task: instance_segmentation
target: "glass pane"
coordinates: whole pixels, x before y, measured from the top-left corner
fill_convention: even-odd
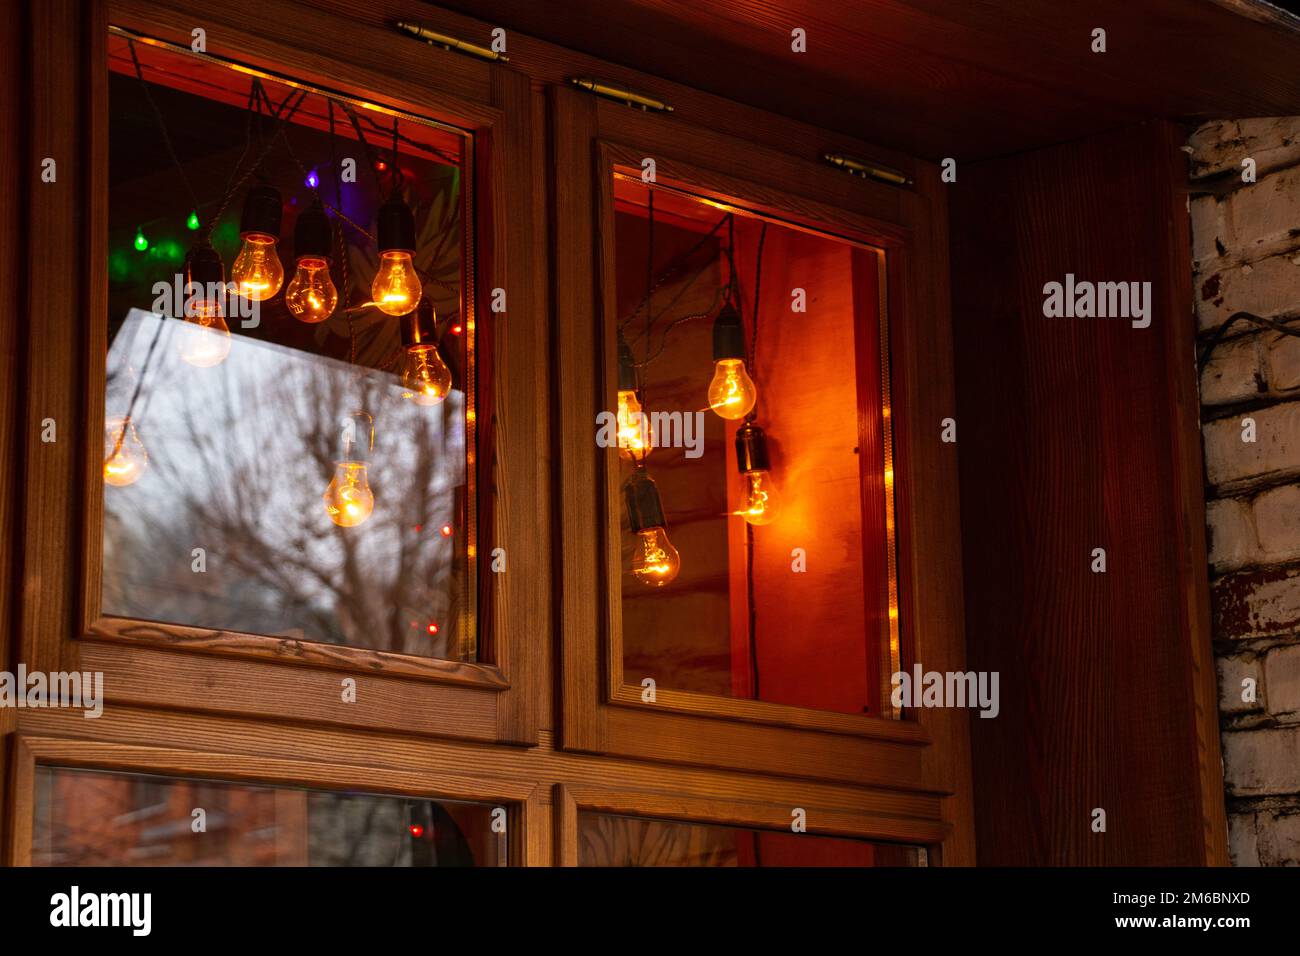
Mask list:
[[[419,118],[297,86],[116,32],[109,37],[110,166],[109,285],[102,602],[103,614],[223,631],[256,633],[457,660],[475,659],[474,324],[465,298],[468,141],[460,132]]]
[[[925,851],[918,847],[788,832],[642,818],[584,811],[578,813],[579,863],[583,866],[689,866],[693,867],[762,866],[851,866],[906,867],[925,866]]]
[[[883,306],[883,252],[707,201],[661,183],[652,189],[637,176],[615,172],[615,273],[619,362],[618,401],[622,529],[621,632],[625,684],[637,686],[650,677],[656,686],[857,714],[890,717],[889,678],[898,668],[898,632],[888,395]]]
[[[507,864],[505,835],[492,832],[492,805],[451,801],[322,791],[38,766],[31,862],[38,866],[498,866]]]

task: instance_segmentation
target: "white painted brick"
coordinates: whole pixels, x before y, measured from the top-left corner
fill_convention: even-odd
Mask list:
[[[1258,380],[1259,364],[1259,337],[1252,335],[1220,342],[1216,347],[1201,374],[1200,385],[1201,402],[1205,405],[1223,405],[1246,400],[1259,396],[1260,384]]]
[[[1293,229],[1300,227],[1300,168],[1292,168],[1261,177],[1256,184],[1229,193],[1222,202],[1220,236],[1229,253],[1242,253],[1249,255],[1250,247],[1287,238]]]
[[[1207,475],[1210,484],[1217,485],[1263,476],[1273,472],[1286,472],[1300,470],[1300,402],[1290,402],[1207,423],[1203,428]],[[1246,417],[1255,421],[1255,442],[1242,441],[1243,427],[1241,423]]]
[[[1220,573],[1237,569],[1255,560],[1259,551],[1254,528],[1252,508],[1246,502],[1236,499],[1212,499],[1207,504],[1207,522],[1210,564]]]
[[[1300,727],[1249,730],[1223,733],[1225,780],[1229,793],[1241,796],[1300,793]]]
[[[1219,702],[1220,712],[1226,714],[1248,713],[1263,711],[1265,704],[1264,697],[1265,683],[1261,678],[1260,667],[1256,660],[1238,656],[1220,657],[1216,662],[1219,681]],[[1249,702],[1242,700],[1245,689],[1242,682],[1247,679],[1252,679],[1255,683],[1255,700]]]
[[[1252,813],[1230,815],[1228,819],[1229,831],[1229,850],[1231,866],[1260,866],[1257,838],[1258,825],[1256,815]]]
[[[1286,254],[1273,255],[1250,264],[1197,272],[1195,280],[1195,300],[1199,326],[1203,331],[1217,327],[1236,311],[1247,311],[1269,317],[1300,311],[1300,249]]]
[[[1270,390],[1283,391],[1300,388],[1300,337],[1277,334],[1270,336],[1274,339],[1268,347],[1266,359],[1266,379]],[[1300,331],[1300,323],[1296,327]]]
[[[1269,563],[1278,563],[1300,558],[1300,485],[1285,485],[1262,493],[1255,499],[1253,513],[1255,531],[1260,547],[1261,559]]]
[[[1241,159],[1247,156],[1255,159],[1258,173],[1300,162],[1300,116],[1218,121],[1205,124],[1190,137],[1188,144],[1192,149],[1192,179],[1199,179],[1232,169],[1241,172]]]
[[[1272,649],[1265,658],[1265,684],[1268,689],[1268,709],[1272,715],[1294,717],[1300,714],[1300,644]]]

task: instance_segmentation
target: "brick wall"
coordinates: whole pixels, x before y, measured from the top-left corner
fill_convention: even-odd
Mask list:
[[[1231,855],[1235,865],[1300,865],[1300,339],[1237,323],[1200,375],[1212,600]],[[1217,122],[1201,127],[1189,141],[1192,183],[1191,211],[1198,329],[1203,338],[1239,309],[1278,319],[1300,318],[1300,117]],[[1243,160],[1255,159],[1256,183],[1243,182]],[[1245,441],[1245,418],[1254,420],[1254,442]],[[1246,691],[1249,681],[1256,687],[1252,700]]]

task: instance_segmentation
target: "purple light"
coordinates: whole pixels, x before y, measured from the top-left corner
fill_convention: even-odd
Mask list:
[[[309,188],[316,189],[319,185],[319,179],[316,171],[312,170],[308,175],[306,179],[306,184]]]

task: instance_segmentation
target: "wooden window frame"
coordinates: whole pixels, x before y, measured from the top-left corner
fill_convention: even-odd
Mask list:
[[[961,559],[954,446],[939,442],[941,420],[954,414],[954,387],[947,287],[946,210],[936,166],[917,162],[912,185],[900,187],[856,179],[817,161],[815,151],[796,156],[685,123],[670,115],[644,113],[570,89],[551,88],[553,167],[556,171],[554,296],[558,395],[561,587],[561,747],[574,750],[908,789],[951,796],[950,818],[969,826],[969,759],[966,710],[920,710],[900,720],[830,713],[758,701],[730,699],[657,687],[655,703],[642,703],[640,688],[621,687],[616,632],[619,564],[616,474],[593,439],[596,412],[612,406],[615,343],[605,327],[612,319],[612,166],[653,156],[658,178],[789,222],[884,249],[887,256],[900,612],[903,660],[921,662],[927,670],[963,671]]]
[[[507,812],[507,866],[528,866],[547,861],[549,854],[545,842],[549,837],[543,787],[532,782],[468,775],[445,775],[431,781],[427,774],[395,769],[188,750],[100,741],[17,735],[14,741],[7,826],[6,866],[30,866],[34,823],[36,766],[146,774],[244,784],[340,791],[358,791],[358,781],[365,781],[359,792],[381,796],[405,796],[437,801],[441,799],[506,806]]]
[[[236,0],[217,5],[190,0],[55,0],[35,7],[30,19],[34,89],[30,129],[34,169],[45,154],[59,157],[59,187],[32,187],[28,311],[43,318],[27,326],[24,362],[26,449],[22,478],[33,491],[20,518],[24,589],[16,637],[19,656],[31,669],[102,671],[109,702],[185,708],[527,745],[538,743],[538,687],[545,648],[527,637],[550,626],[541,584],[525,573],[489,573],[490,551],[503,547],[515,568],[536,567],[545,561],[546,509],[540,495],[543,452],[536,409],[544,405],[544,379],[535,359],[542,343],[540,262],[535,254],[534,177],[517,157],[531,155],[533,113],[529,78],[502,67],[428,46],[321,10]],[[100,616],[103,491],[99,445],[104,419],[107,277],[107,38],[109,25],[188,47],[195,24],[204,26],[209,54],[453,124],[472,133],[478,267],[464,293],[468,320],[477,319],[480,354],[479,472],[479,663],[445,661],[374,650]],[[484,309],[494,288],[506,288],[509,316]],[[356,702],[342,703],[338,679],[346,674],[357,681]],[[41,443],[41,421],[56,420],[59,442]]]
[[[558,866],[575,867],[580,865],[578,812],[585,811],[704,825],[713,825],[790,832],[794,806],[719,798],[711,798],[595,786],[559,784],[554,793],[555,860]],[[951,835],[952,827],[934,818],[932,811],[919,796],[886,795],[872,808],[854,809],[800,806],[806,813],[807,834],[906,844],[926,849],[928,866],[941,865],[942,846]]]

